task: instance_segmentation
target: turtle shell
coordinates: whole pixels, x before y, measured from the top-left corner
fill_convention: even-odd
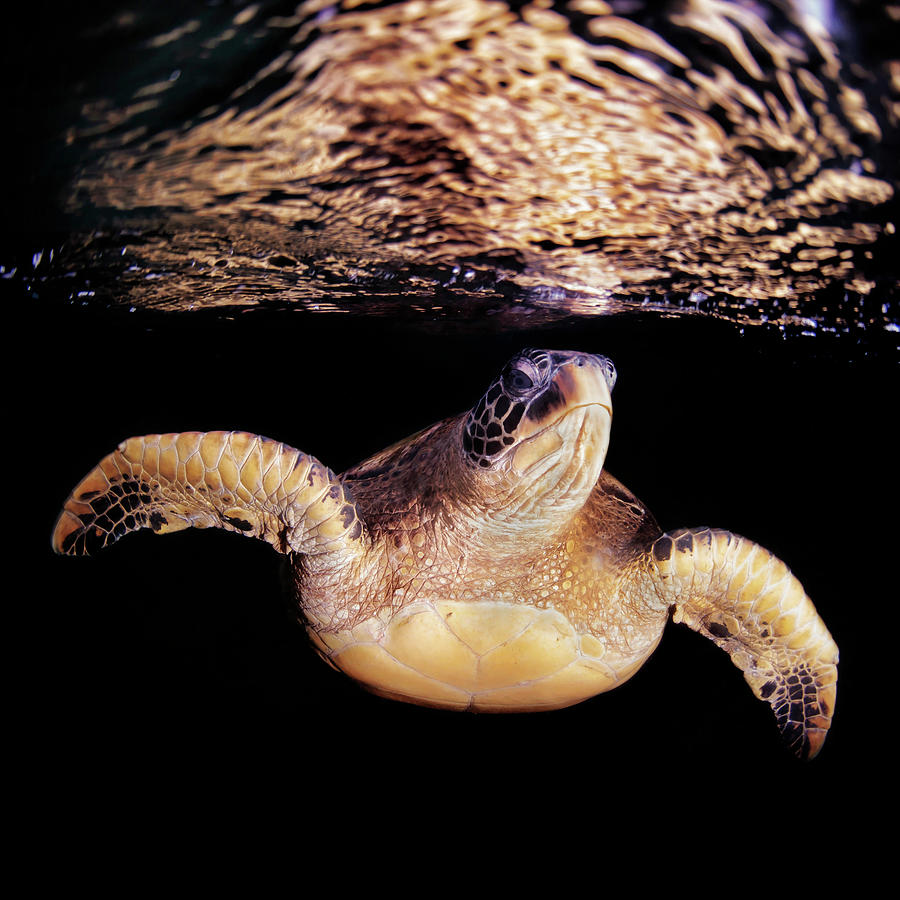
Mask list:
[[[322,630],[313,618],[307,628],[315,646],[324,659],[377,695],[431,707],[480,712],[524,712],[564,708],[620,685],[632,675],[655,647],[655,642],[630,658],[610,657],[609,647],[590,634],[579,634],[566,617],[557,610],[492,601],[473,602],[441,601],[412,603],[386,622],[374,616],[353,628],[336,633]]]

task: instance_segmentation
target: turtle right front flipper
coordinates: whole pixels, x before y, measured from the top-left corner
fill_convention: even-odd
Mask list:
[[[757,697],[770,704],[784,739],[798,757],[811,758],[817,754],[825,740],[831,721],[836,696],[838,649],[813,604],[787,566],[767,550],[745,538],[720,529],[699,528],[678,530],[658,537],[647,555],[648,569],[656,594],[673,609],[673,621],[685,623],[727,651]]]
[[[267,438],[243,432],[186,432],[129,438],[103,460],[80,482],[67,500],[54,529],[52,544],[55,552],[74,555],[100,550],[129,532],[146,527],[159,534],[194,527],[218,527],[267,541],[280,552],[317,553],[361,541],[365,530],[345,487],[332,471],[307,454]]]

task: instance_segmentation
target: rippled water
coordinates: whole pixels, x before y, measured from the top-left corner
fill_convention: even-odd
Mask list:
[[[897,346],[896,233],[897,105],[890,44],[871,15],[817,20],[763,6],[696,3],[661,11],[638,4],[511,5],[459,0],[426,4],[376,4],[342,10],[329,3],[228,5],[199,3],[176,15],[125,4],[79,28],[79,52],[60,50],[77,78],[47,97],[46,120],[56,126],[55,142],[36,149],[45,179],[60,189],[55,219],[16,254],[6,248],[2,274],[41,296],[64,302],[171,310],[276,308],[427,317],[518,316],[521,307],[540,320],[645,310],[698,313],[792,333],[845,334],[849,340]]]
[[[897,283],[895,218],[896,132],[884,110],[890,61],[876,29],[848,20],[831,51],[777,15],[771,35],[739,15],[713,29],[663,16],[580,14],[575,38],[534,6],[510,18],[497,4],[436,4],[446,14],[437,29],[401,22],[399,7],[365,6],[344,22],[329,4],[311,4],[306,18],[291,4],[192,4],[177,14],[123,2],[77,24],[63,17],[23,44],[15,90],[15,160],[0,254],[3,295],[25,362],[7,358],[11,425],[27,449],[25,470],[16,469],[29,546],[46,543],[59,502],[96,458],[130,433],[242,427],[293,443],[340,470],[410,432],[470,405],[509,354],[525,345],[586,349],[612,356],[620,372],[609,468],[647,503],[665,528],[706,523],[733,529],[768,545],[798,573],[842,648],[841,684],[834,729],[815,771],[842,775],[872,738],[873,684],[882,673],[870,637],[891,622],[890,526],[881,525],[896,505]],[[413,761],[488,749],[490,778],[505,778],[495,760],[512,758],[517,779],[537,757],[587,780],[598,761],[692,770],[699,758],[784,765],[773,722],[720,652],[697,636],[672,627],[649,665],[626,687],[568,712],[542,717],[451,718],[368,698],[317,662],[282,616],[277,568],[267,547],[228,535],[135,536],[92,564],[38,554],[39,624],[31,654],[57,739],[77,734],[87,761],[98,739],[114,749],[113,770],[161,753],[175,769],[230,744],[254,756],[255,739],[276,747],[277,766],[317,778],[323,756],[290,761],[284,749],[316,740],[336,760],[377,734],[393,764],[417,745]],[[366,102],[353,103],[352,69]],[[577,132],[592,115],[605,127]]]

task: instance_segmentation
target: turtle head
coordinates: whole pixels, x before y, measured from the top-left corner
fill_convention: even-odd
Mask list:
[[[600,475],[608,446],[612,412],[611,393],[617,373],[606,357],[577,352],[526,349],[511,359],[465,419],[462,434],[462,447],[466,462],[479,484],[480,492],[494,519],[532,525],[545,530],[555,523],[564,524],[584,505]]]

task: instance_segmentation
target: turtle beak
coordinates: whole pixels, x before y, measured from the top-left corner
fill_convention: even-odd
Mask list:
[[[578,426],[578,444],[581,448],[580,452],[592,457],[605,458],[612,412],[611,388],[615,381],[615,369],[605,357],[573,353],[566,354],[546,390],[529,405],[523,425],[529,432],[515,449],[513,456],[513,468],[521,474],[560,449],[565,441],[560,425],[563,419],[577,409],[583,409],[593,425],[586,431],[584,421]]]
[[[608,414],[612,416],[612,407],[611,392],[616,380],[616,372],[612,362],[605,357],[586,354],[576,354],[573,359],[560,367],[554,379],[554,383],[562,396],[566,412],[578,407],[598,405],[606,409]]]
[[[612,412],[611,390],[616,378],[615,370],[611,362],[605,357],[579,353],[555,354],[558,368],[551,382],[542,394],[531,402],[526,414],[535,431],[551,426],[574,409],[595,405],[604,408],[611,418]]]

